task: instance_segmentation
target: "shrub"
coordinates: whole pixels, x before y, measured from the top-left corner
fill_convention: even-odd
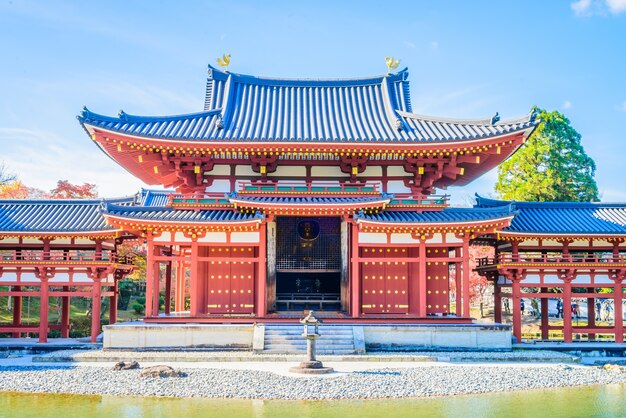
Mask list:
[[[136,314],[140,314],[144,312],[145,306],[137,302],[135,302],[132,306],[132,307]]]

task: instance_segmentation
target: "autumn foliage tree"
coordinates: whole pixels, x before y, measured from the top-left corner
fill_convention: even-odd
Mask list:
[[[67,180],[59,180],[57,183],[57,187],[50,192],[50,197],[54,199],[85,199],[97,197],[97,187],[95,184],[85,183],[81,185],[72,184]]]

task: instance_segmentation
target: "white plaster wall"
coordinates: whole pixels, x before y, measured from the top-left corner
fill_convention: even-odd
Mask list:
[[[78,244],[95,244],[95,241],[93,240],[81,238],[77,238],[76,240],[75,238],[75,243]]]
[[[28,244],[40,244],[43,242],[39,239],[31,238],[23,238],[23,243]]]
[[[446,243],[452,244],[457,243],[461,243],[464,241],[460,238],[457,238],[454,233],[446,233],[445,239]]]
[[[276,171],[272,173],[268,173],[268,177],[282,176],[293,177],[306,177],[306,167],[302,166],[281,166],[279,165],[276,169]]]
[[[434,233],[432,238],[431,238],[425,241],[428,243],[438,244],[443,242],[443,237],[441,233]]]
[[[15,244],[19,243],[19,239],[17,238],[5,238],[0,240],[0,243],[7,244]]]
[[[207,232],[205,236],[201,238],[198,238],[197,242],[204,243],[223,243],[227,242],[227,236],[226,232]]]
[[[405,233],[392,233],[391,235],[390,242],[396,244],[394,243],[401,244],[406,244],[419,243],[419,240],[412,237],[411,234]]]
[[[260,243],[260,232],[231,232],[231,243]]]
[[[221,164],[217,165],[214,165],[213,169],[210,171],[206,171],[205,174],[214,175],[230,175],[230,166],[225,164]]]
[[[613,244],[607,241],[603,240],[593,240],[592,242],[592,246],[595,247],[612,247]]]
[[[251,167],[250,165],[237,165],[235,170],[236,176],[243,176],[241,175],[248,176],[258,176],[259,174],[254,172]]]
[[[521,247],[534,247],[539,245],[538,240],[529,240],[527,241],[522,241],[517,244]]]
[[[52,241],[52,244],[69,244],[71,243],[71,239],[67,238],[57,238]]]
[[[336,177],[349,177],[351,174],[341,172],[340,167],[336,166],[313,166],[311,169],[311,175],[315,177],[315,176]]]
[[[588,247],[589,245],[589,241],[587,240],[578,240],[571,242],[569,245],[569,247]]]
[[[380,166],[367,166],[365,170],[361,175],[366,176],[382,176],[382,167]]]
[[[154,241],[157,242],[167,242],[171,241],[172,237],[172,236],[171,232],[167,231],[163,231],[160,236],[154,238]]]
[[[542,239],[542,245],[545,246],[554,246],[559,247],[563,244],[555,240],[544,239],[543,241]]]
[[[402,166],[388,166],[387,169],[387,175],[390,176],[405,176],[408,174],[407,173]]]
[[[174,239],[175,242],[188,243],[192,241],[191,239],[184,236],[183,232],[175,232]]]
[[[358,240],[359,244],[387,244],[387,233],[374,233],[358,232]]]

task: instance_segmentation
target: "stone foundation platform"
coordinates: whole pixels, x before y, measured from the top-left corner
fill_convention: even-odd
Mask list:
[[[196,323],[186,324],[130,322],[104,326],[103,349],[131,349],[135,350],[158,349],[208,349],[231,350],[253,350],[262,353],[265,328],[264,324],[202,324]],[[471,324],[453,325],[449,324],[417,325],[404,324],[392,325],[353,323],[354,347],[364,347],[368,351],[464,350],[495,350],[510,351],[512,347],[512,334],[510,325],[494,324]],[[300,325],[291,324],[299,329]],[[323,327],[333,327],[329,324]]]

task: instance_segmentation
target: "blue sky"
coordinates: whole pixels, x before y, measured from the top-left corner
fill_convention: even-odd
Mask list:
[[[248,74],[293,77],[352,77],[385,73],[384,56],[391,55],[402,60],[401,67],[409,66],[413,109],[417,113],[461,118],[488,117],[498,111],[504,119],[525,114],[535,105],[564,112],[583,136],[583,145],[597,164],[597,181],[604,201],[626,201],[626,187],[623,179],[626,139],[626,0],[499,1],[301,1],[215,2],[133,1],[73,2],[0,0],[0,159],[28,185],[49,191],[59,179],[98,184],[101,196],[133,194],[142,184],[97,149],[74,118],[85,104],[95,112],[116,115],[120,109],[132,114],[179,114],[202,110],[207,65],[223,53],[232,53],[231,71]],[[492,194],[496,175],[492,171],[464,188],[449,188],[455,202],[463,204],[472,193]]]

